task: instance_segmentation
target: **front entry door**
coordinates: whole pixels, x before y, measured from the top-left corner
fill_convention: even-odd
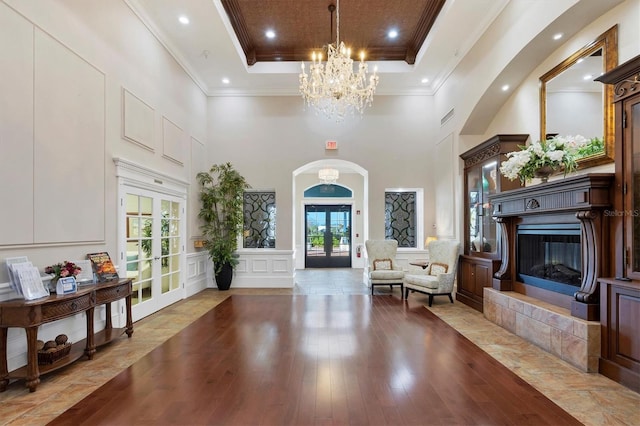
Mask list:
[[[305,242],[305,268],[342,267],[351,267],[351,205],[306,205],[305,210]]]

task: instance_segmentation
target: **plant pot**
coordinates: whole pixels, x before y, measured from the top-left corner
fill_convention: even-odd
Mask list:
[[[540,178],[541,182],[544,183],[548,182],[548,178],[555,172],[555,169],[549,166],[544,166],[537,169],[534,173],[535,178]]]
[[[229,290],[232,281],[233,275],[233,268],[231,264],[227,262],[227,263],[223,264],[221,271],[217,274],[215,276],[216,285],[220,291],[224,291]]]

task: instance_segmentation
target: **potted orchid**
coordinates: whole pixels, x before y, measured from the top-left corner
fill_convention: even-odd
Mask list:
[[[510,180],[520,179],[523,184],[536,176],[546,183],[549,176],[559,169],[563,169],[565,175],[576,170],[578,166],[577,160],[581,157],[580,153],[592,142],[580,135],[574,136],[556,136],[544,141],[537,141],[526,146],[522,146],[520,151],[511,152],[506,154],[508,160],[501,163],[500,172]]]

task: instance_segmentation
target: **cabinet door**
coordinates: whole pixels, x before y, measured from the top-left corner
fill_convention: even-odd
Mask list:
[[[460,267],[462,273],[459,280],[458,285],[458,291],[468,296],[472,296],[474,294],[475,286],[475,264],[470,262],[465,259],[461,259],[459,267]]]
[[[487,265],[483,264],[475,264],[475,283],[474,294],[481,299],[483,298],[483,291],[484,287],[491,286],[492,281],[491,278],[491,267]]]
[[[480,210],[482,216],[481,220],[482,238],[482,244],[478,244],[482,252],[494,254],[497,252],[497,230],[496,223],[492,217],[492,208],[489,202],[489,196],[497,193],[498,171],[498,163],[496,159],[482,165],[482,204]]]
[[[625,141],[625,167],[627,171],[625,175],[627,190],[625,197],[625,251],[624,256],[626,260],[627,276],[636,279],[640,279],[640,96],[636,96],[624,103],[624,114],[626,118],[626,128],[623,129]]]
[[[468,217],[468,230],[467,240],[469,243],[468,252],[472,253],[481,251],[482,229],[482,187],[482,180],[479,166],[475,167],[467,172],[467,178],[468,198],[467,203],[468,209],[467,213]]]

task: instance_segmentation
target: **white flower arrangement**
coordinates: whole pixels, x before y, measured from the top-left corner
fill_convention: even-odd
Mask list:
[[[534,177],[537,170],[544,167],[549,167],[555,170],[563,167],[565,176],[576,169],[580,151],[584,149],[591,141],[580,135],[575,136],[559,136],[543,141],[537,141],[532,143],[527,146],[522,146],[520,151],[511,152],[506,154],[508,160],[501,164],[500,171],[504,176],[511,180],[520,179],[522,183],[526,182]]]

